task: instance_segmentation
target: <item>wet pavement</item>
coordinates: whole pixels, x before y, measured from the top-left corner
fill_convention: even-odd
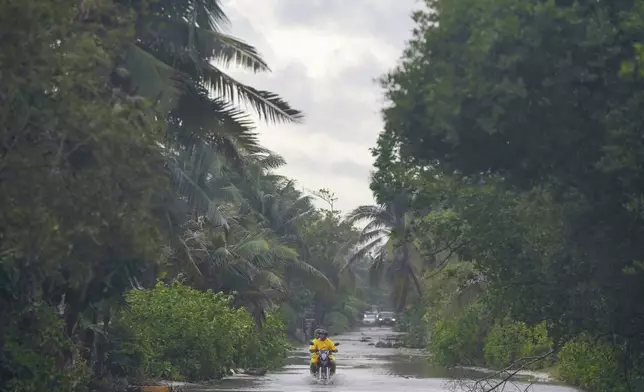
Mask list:
[[[407,392],[426,392],[467,391],[458,385],[459,380],[477,379],[488,375],[477,371],[464,369],[446,369],[430,365],[421,350],[378,348],[370,344],[394,334],[389,328],[366,327],[357,331],[332,337],[332,341],[341,343],[336,354],[337,374],[329,385],[318,385],[309,375],[308,365],[309,359],[307,347],[302,346],[289,357],[289,364],[283,370],[258,377],[238,376],[223,380],[214,385],[185,387],[186,392],[244,392],[249,391],[284,392],[307,392],[326,391],[349,392],[365,391],[376,392],[402,391]],[[542,383],[533,383],[525,377],[496,390],[506,392],[531,391],[529,392],[576,392],[573,388]],[[368,342],[360,342],[366,337],[372,337]]]

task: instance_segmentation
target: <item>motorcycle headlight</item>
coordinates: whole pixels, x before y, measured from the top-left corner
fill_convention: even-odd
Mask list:
[[[396,319],[394,318],[392,318],[392,321],[396,321]]]

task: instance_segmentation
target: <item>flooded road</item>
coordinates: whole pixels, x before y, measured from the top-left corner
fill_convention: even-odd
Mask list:
[[[354,332],[331,337],[332,341],[342,343],[336,356],[337,366],[337,373],[331,385],[319,385],[310,378],[308,367],[309,359],[307,347],[303,346],[289,358],[289,364],[282,371],[271,373],[261,377],[239,376],[224,380],[208,387],[186,387],[186,392],[244,392],[249,391],[284,392],[309,392],[326,391],[349,392],[365,391],[376,392],[402,391],[407,392],[432,392],[463,391],[462,387],[455,385],[453,380],[481,378],[487,374],[463,369],[447,370],[430,365],[419,350],[380,348],[370,345],[394,333],[388,328],[367,327]],[[574,388],[534,383],[527,390],[533,392],[576,392]],[[525,391],[529,384],[517,382],[497,390],[505,392]],[[362,341],[367,337],[371,337],[370,341]]]

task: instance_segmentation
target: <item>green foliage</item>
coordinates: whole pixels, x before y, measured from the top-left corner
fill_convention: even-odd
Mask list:
[[[301,326],[299,324],[300,318],[299,320],[299,315],[291,305],[286,303],[280,305],[276,313],[280,318],[284,324],[287,331],[296,331],[297,328]]]
[[[583,388],[591,392],[609,391],[618,392],[624,392],[632,390],[628,386],[626,375],[622,369],[621,363],[623,359],[620,352],[616,347],[597,339],[591,339],[587,336],[582,336],[566,343],[558,354],[558,361],[557,368],[559,376],[565,381]]]
[[[596,333],[608,333],[609,325],[621,325],[620,336],[636,336],[629,321],[643,311],[637,306],[619,306],[642,294],[641,279],[624,275],[623,269],[642,257],[644,249],[632,230],[643,230],[637,206],[641,178],[640,119],[637,109],[644,98],[639,79],[620,76],[621,63],[636,57],[632,41],[644,31],[638,20],[639,2],[514,2],[503,0],[467,1],[427,1],[433,9],[418,12],[415,16],[418,27],[400,66],[386,77],[385,84],[391,104],[385,111],[386,128],[382,145],[395,144],[401,161],[415,167],[432,167],[438,174],[484,190],[495,179],[500,208],[487,226],[499,226],[482,237],[466,236],[476,243],[466,255],[478,261],[508,297],[524,302],[546,314],[530,318],[558,320],[556,334],[571,335],[579,328]],[[546,231],[560,232],[556,242],[536,245],[530,227],[507,219],[515,213],[541,221],[535,213],[539,209],[556,218],[541,227]],[[519,281],[527,282],[529,278],[546,286],[511,292]],[[484,213],[484,197],[475,203],[472,209]],[[468,224],[484,224],[474,217],[463,217]],[[604,284],[609,275],[615,284]],[[526,261],[516,263],[516,255]]]
[[[591,384],[592,376],[569,376],[570,381],[600,388],[617,388],[622,373],[641,374],[644,348],[644,311],[641,261],[644,257],[642,199],[643,168],[641,107],[644,100],[641,36],[644,32],[641,1],[590,2],[586,1],[426,0],[426,7],[414,14],[415,30],[398,66],[383,78],[388,103],[384,111],[385,127],[373,152],[377,168],[371,184],[379,203],[389,203],[401,194],[413,194],[414,237],[426,257],[446,250],[455,257],[434,264],[438,269],[460,260],[471,263],[484,284],[485,302],[496,321],[503,320],[488,338],[488,360],[501,365],[528,351],[521,342],[531,334],[520,326],[546,322],[548,336],[558,348],[582,331],[591,336],[613,336],[602,344],[627,356],[614,371],[601,374],[602,384]],[[441,349],[460,330],[450,325],[451,317],[437,315]],[[591,370],[581,358],[567,354],[567,369],[573,369],[576,362]],[[454,346],[455,353],[446,362],[463,360],[460,346]],[[459,316],[465,307],[456,305],[452,309]],[[587,347],[589,359],[600,356]]]
[[[547,328],[545,322],[532,326],[529,326],[521,322],[506,322],[504,323],[496,323],[485,338],[485,344],[483,349],[486,363],[497,369],[505,368],[524,358],[541,356],[549,353],[552,349],[552,342],[547,333]],[[526,368],[530,369],[543,369],[551,364],[550,358],[545,358],[544,360],[533,362]]]
[[[325,318],[325,322],[324,324],[327,328],[330,334],[338,334],[344,332],[348,330],[350,326],[350,322],[349,318],[342,313],[338,312],[330,312]]]
[[[399,318],[398,328],[408,333],[403,344],[413,347],[428,347],[433,361],[443,366],[468,365],[480,365],[500,369],[519,362],[516,367],[531,361],[528,358],[544,355],[551,352],[553,344],[549,336],[545,321],[531,327],[524,323],[497,318],[494,307],[494,299],[480,278],[480,274],[472,263],[452,262],[441,270],[428,273],[424,280],[425,297],[410,306]],[[529,369],[541,369],[551,364],[551,357],[529,363]]]
[[[432,361],[443,366],[455,366],[461,364],[474,365],[481,364],[480,360],[483,356],[483,343],[489,327],[485,322],[489,317],[482,302],[474,302],[456,315],[439,319],[433,323],[429,347]]]
[[[429,344],[430,328],[428,317],[426,317],[427,307],[421,299],[417,299],[414,303],[408,305],[407,309],[403,313],[399,314],[394,329],[400,332],[405,332],[403,339],[403,345],[407,347],[416,348],[425,348]]]
[[[64,335],[64,325],[58,317],[54,309],[42,303],[34,303],[29,309],[25,309],[14,318],[3,320],[3,334],[0,338],[4,343],[0,357],[0,376],[2,380],[0,390],[5,391],[37,392],[46,390],[56,392],[80,392],[85,391],[85,383],[88,379],[89,370],[85,361],[80,358],[77,348]],[[78,359],[75,363],[67,364],[62,360],[66,353],[70,353]]]
[[[285,161],[259,144],[252,121],[237,103],[247,102],[264,121],[298,122],[302,115],[276,94],[238,82],[224,73],[221,66],[232,64],[255,71],[269,70],[255,48],[221,32],[220,24],[227,21],[219,1],[133,1],[8,0],[0,3],[0,173],[0,320],[0,390],[82,390],[89,378],[98,385],[111,376],[134,378],[157,377],[196,379],[220,378],[230,367],[280,366],[286,351],[284,330],[297,328],[306,307],[314,304],[320,323],[336,311],[341,324],[352,325],[359,316],[365,272],[343,267],[348,252],[344,245],[358,235],[349,222],[343,221],[333,206],[336,199],[328,189],[320,193],[332,210],[320,210],[288,179],[271,172]],[[280,304],[289,304],[293,311],[286,326],[271,312]],[[161,275],[166,282],[180,280],[186,284],[150,288]],[[120,310],[125,296],[129,306]]]
[[[284,326],[278,316],[268,314],[262,330],[258,331],[252,316],[244,308],[234,309],[229,307],[232,298],[219,293],[202,292],[176,282],[169,286],[159,282],[154,289],[129,292],[127,297],[128,307],[122,314],[119,323],[131,329],[135,335],[134,343],[143,349],[143,366],[145,375],[166,379],[205,380],[221,378],[231,369],[263,366],[271,368],[281,365],[288,349],[284,331]]]
[[[248,367],[264,367],[270,369],[276,369],[284,365],[289,351],[291,347],[288,345],[285,325],[282,320],[277,314],[268,313],[259,333],[255,335],[255,340],[251,339],[246,344],[250,348],[245,359]],[[243,363],[241,357],[239,363]]]
[[[321,190],[318,196],[329,204],[330,209],[322,209],[301,222],[299,233],[300,237],[305,245],[302,253],[307,262],[326,276],[333,287],[318,284],[308,287],[304,285],[297,287],[298,291],[311,295],[317,324],[328,326],[333,323],[335,331],[343,331],[362,318],[361,308],[364,304],[357,298],[357,288],[366,286],[366,271],[360,270],[360,266],[347,263],[350,253],[347,244],[352,242],[358,237],[358,231],[352,226],[351,222],[341,219],[339,212],[333,209],[334,195],[327,190]]]
[[[405,193],[401,193],[392,200],[377,206],[364,205],[356,208],[348,214],[347,220],[351,223],[366,221],[366,225],[355,240],[353,253],[348,259],[345,265],[349,266],[361,261],[368,260],[373,256],[369,267],[371,284],[380,284],[384,281],[391,289],[391,301],[398,312],[405,308],[410,292],[422,296],[422,289],[418,278],[424,268],[423,262],[416,243],[412,241],[410,224],[413,216],[408,212],[410,199]]]
[[[427,272],[423,280],[424,295],[413,303],[401,314],[397,323],[398,328],[407,332],[404,342],[405,346],[416,347],[425,347],[430,345],[432,334],[438,329],[442,335],[441,350],[445,350],[446,345],[452,344],[451,340],[458,338],[459,334],[466,332],[453,330],[458,324],[456,320],[477,309],[483,311],[484,292],[477,272],[471,263],[453,262],[442,269]],[[484,331],[488,329],[489,317],[480,318],[480,326]],[[468,356],[469,361],[478,361],[483,358]],[[451,366],[455,362],[447,361]]]
[[[108,332],[104,348],[108,359],[106,373],[112,377],[139,382],[144,380],[147,376],[145,372],[145,365],[151,355],[152,357],[153,349],[148,345],[142,344],[137,334],[137,330],[131,326],[123,323],[122,310],[117,313],[117,317],[113,321]]]
[[[10,373],[0,377],[0,389],[21,382],[23,390],[50,390],[59,387],[66,391],[81,388],[89,367],[97,377],[100,372],[94,353],[100,339],[98,321],[105,304],[117,298],[156,264],[163,243],[155,208],[167,185],[161,169],[163,162],[160,146],[163,123],[149,102],[129,96],[111,83],[110,76],[124,47],[133,39],[133,19],[128,9],[109,1],[95,3],[88,15],[73,1],[36,1],[4,1],[0,6],[0,35],[7,38],[0,46],[0,242],[0,334],[4,337],[1,354]],[[34,321],[31,325],[4,321],[23,319]]]

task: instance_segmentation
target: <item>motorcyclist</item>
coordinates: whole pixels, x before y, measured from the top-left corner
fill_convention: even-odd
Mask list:
[[[316,375],[315,374],[318,368],[319,352],[321,350],[328,350],[333,353],[338,352],[337,348],[333,342],[328,338],[328,330],[321,328],[316,330],[318,337],[311,342],[312,343],[309,350],[311,354],[311,358],[310,369],[312,375]],[[331,375],[334,375],[336,370],[336,365],[334,356],[331,353],[329,356],[329,360],[331,368]]]

